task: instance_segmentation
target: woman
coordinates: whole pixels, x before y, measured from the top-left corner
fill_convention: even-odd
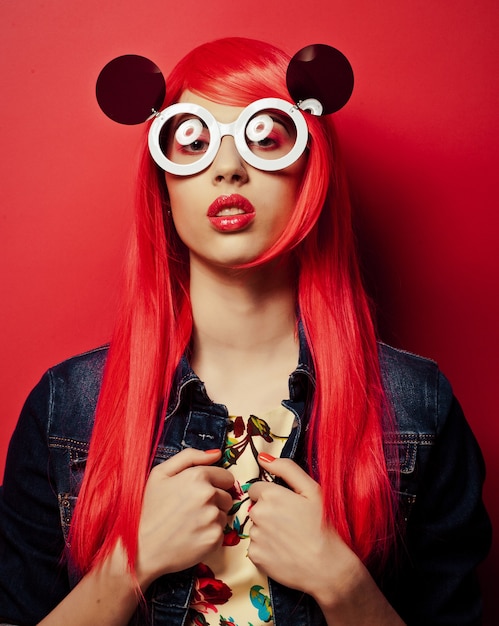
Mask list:
[[[0,618],[15,624],[98,624],[287,624],[478,624],[481,606],[473,570],[488,550],[490,529],[480,496],[483,471],[481,455],[448,384],[434,363],[377,343],[356,259],[345,180],[330,119],[276,105],[250,116],[242,146],[236,124],[256,100],[271,98],[292,102],[285,81],[289,58],[270,45],[233,37],[201,46],[182,59],[167,80],[167,98],[155,120],[141,164],[135,237],[130,252],[123,303],[110,349],[98,349],[50,369],[29,397],[12,440],[1,501]],[[298,142],[303,118],[308,129],[301,153],[285,160]]]

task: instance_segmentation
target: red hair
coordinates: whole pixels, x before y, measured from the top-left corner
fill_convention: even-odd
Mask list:
[[[394,501],[383,448],[384,402],[374,329],[357,262],[345,176],[340,165],[333,122],[307,115],[311,137],[307,165],[292,222],[273,247],[252,264],[262,263],[292,249],[298,268],[298,306],[314,363],[317,382],[308,439],[309,464],[324,492],[324,517],[367,565],[379,565],[385,561],[394,543]],[[132,572],[137,548],[137,536],[143,493],[159,438],[165,401],[169,396],[175,369],[189,342],[192,330],[187,251],[169,222],[164,219],[167,194],[163,173],[158,171],[145,146],[142,159],[136,209],[135,237],[129,253],[124,297],[110,349],[97,410],[86,470],[71,530],[71,553],[75,563],[83,572],[102,561],[120,539],[125,547]],[[285,84],[285,74],[289,58],[282,52],[266,43],[240,38],[230,38],[208,43],[192,51],[176,66],[167,81],[166,106],[176,101],[186,89],[223,104],[242,106],[262,97],[289,98]]]

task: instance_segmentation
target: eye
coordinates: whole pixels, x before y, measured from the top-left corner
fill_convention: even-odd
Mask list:
[[[262,114],[251,119],[246,128],[246,135],[249,140],[256,143],[262,142],[268,139],[274,127],[274,123],[271,117],[266,114]]]
[[[210,135],[208,129],[198,117],[181,120],[174,133],[174,143],[172,157],[175,160],[174,154],[181,154],[189,155],[206,152],[210,143]]]
[[[196,142],[203,132],[203,123],[198,119],[188,119],[181,123],[175,132],[175,139],[181,146],[187,146]]]

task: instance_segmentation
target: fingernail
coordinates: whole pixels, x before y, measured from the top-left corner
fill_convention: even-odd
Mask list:
[[[258,458],[263,461],[269,463],[273,462],[276,458],[273,456],[267,453],[259,453]]]
[[[221,451],[217,448],[214,449],[206,450],[203,452],[206,454],[215,454],[220,452]]]

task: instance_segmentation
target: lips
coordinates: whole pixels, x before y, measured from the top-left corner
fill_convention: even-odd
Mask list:
[[[207,216],[210,222],[215,229],[221,232],[236,232],[245,229],[253,220],[256,214],[253,205],[244,197],[238,194],[220,196],[209,206]]]

